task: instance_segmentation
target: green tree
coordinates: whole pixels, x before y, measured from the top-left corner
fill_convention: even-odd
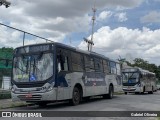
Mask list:
[[[13,48],[8,48],[2,47],[4,48],[0,48],[0,86],[1,88],[2,77],[5,76],[11,76],[11,67],[10,67],[12,64],[13,50]],[[5,66],[8,64],[10,66]]]

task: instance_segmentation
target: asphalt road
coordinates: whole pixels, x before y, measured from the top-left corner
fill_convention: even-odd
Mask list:
[[[5,109],[5,111],[29,111],[36,111],[34,112],[41,111],[160,111],[160,91],[158,91],[153,94],[135,94],[121,95],[117,95],[112,99],[107,99],[99,98],[91,99],[90,101],[86,102],[82,102],[80,105],[76,106],[69,106],[67,102],[58,103],[50,104],[46,107],[40,107],[36,105],[23,107],[19,107],[15,108]],[[127,119],[134,120],[154,120],[157,118],[151,117],[108,117],[110,118],[102,117],[59,117],[55,117],[51,118],[47,117],[48,118],[30,118],[30,120],[36,120],[34,119],[43,120],[41,119],[50,120],[65,120],[89,120],[113,120],[129,120]],[[13,120],[18,120],[21,118],[10,118]],[[0,118],[2,120],[8,120],[8,118]],[[27,119],[28,118],[23,118],[23,120]]]

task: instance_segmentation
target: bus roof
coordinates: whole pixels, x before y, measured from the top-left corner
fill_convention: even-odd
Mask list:
[[[121,71],[125,72],[125,70],[133,69],[141,72],[142,73],[146,73],[155,75],[155,73],[151,72],[148,70],[143,69],[139,67],[127,67],[129,68],[125,68]],[[132,72],[134,71],[129,71]]]
[[[51,44],[63,47],[64,48],[76,51],[80,53],[89,54],[87,55],[92,55],[106,59],[107,59],[114,62],[119,63],[118,61],[111,59],[101,54],[95,52],[91,52],[79,49],[80,48],[76,48],[62,43],[56,42],[49,42],[51,43],[47,42],[45,43],[33,44],[22,46],[15,48],[17,49],[30,46],[43,45]]]

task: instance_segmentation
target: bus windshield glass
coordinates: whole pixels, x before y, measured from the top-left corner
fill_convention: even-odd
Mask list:
[[[13,68],[13,80],[17,82],[30,82],[43,81],[49,79],[53,74],[53,53],[45,53],[41,52],[40,54],[34,54],[30,55],[22,54],[20,56],[14,57]]]
[[[133,72],[123,72],[123,83],[137,83],[139,79],[139,73]]]

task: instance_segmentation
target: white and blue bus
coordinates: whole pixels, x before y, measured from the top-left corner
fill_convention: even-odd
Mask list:
[[[142,69],[140,68],[133,67],[129,68],[126,68],[122,70],[123,88],[123,90],[125,94],[130,93],[143,93],[147,92],[151,94],[153,94],[154,91],[156,91],[156,78],[155,73],[151,72],[150,72],[147,70]]]
[[[102,95],[107,98],[113,98],[113,93],[121,89],[122,85],[121,73],[120,64],[102,55],[92,52],[84,51],[59,43],[46,43],[44,44],[38,44],[19,47],[14,50],[12,79],[11,80],[12,88],[11,92],[13,101],[21,101],[32,102],[39,105],[45,105],[50,102],[58,101],[63,100],[69,100],[72,105],[78,105],[83,98],[88,98],[91,96]]]

